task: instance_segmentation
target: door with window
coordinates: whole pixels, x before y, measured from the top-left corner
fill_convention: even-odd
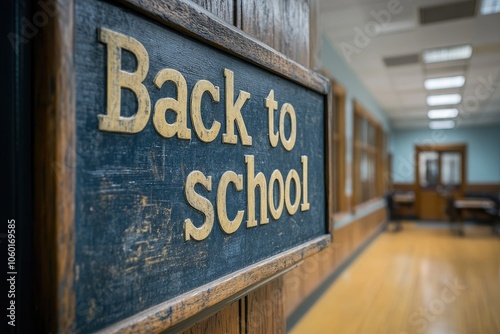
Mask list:
[[[456,144],[454,145],[424,145],[416,146],[416,159],[415,168],[416,182],[415,187],[417,212],[420,219],[425,220],[431,220],[444,221],[448,220],[446,205],[448,198],[455,198],[463,196],[464,187],[466,182],[465,178],[466,172],[466,144]]]

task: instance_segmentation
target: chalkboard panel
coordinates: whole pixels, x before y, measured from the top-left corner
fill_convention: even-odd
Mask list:
[[[114,3],[77,0],[75,4],[75,35],[74,50],[76,109],[75,113],[74,276],[75,313],[73,326],[83,332],[99,330],[229,275],[328,234],[326,130],[326,93],[273,72],[222,50]],[[129,79],[136,85],[131,88],[116,78],[142,69],[145,77]],[[123,124],[139,115],[147,120],[133,127]],[[259,172],[262,185],[249,192],[250,184],[256,184]],[[261,196],[267,197],[264,216],[261,207]],[[248,207],[249,200],[256,203],[254,209]],[[121,120],[114,114],[112,110],[118,110]],[[255,211],[255,220],[250,217],[250,211]],[[201,232],[195,230],[210,226]]]

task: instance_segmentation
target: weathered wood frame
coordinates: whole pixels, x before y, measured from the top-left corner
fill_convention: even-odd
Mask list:
[[[55,14],[38,34],[35,46],[35,78],[34,82],[35,102],[35,232],[37,256],[36,261],[36,284],[38,311],[37,327],[41,332],[68,333],[75,331],[74,257],[75,249],[74,215],[75,209],[75,118],[76,108],[74,34],[74,0],[54,1]],[[118,4],[123,5],[160,23],[317,92],[325,96],[325,184],[331,186],[332,175],[331,136],[332,117],[330,109],[332,99],[329,81],[320,75],[287,58],[263,43],[249,36],[188,0],[113,0]],[[203,311],[222,303],[231,297],[247,292],[295,265],[305,258],[328,246],[332,242],[333,220],[331,189],[326,189],[325,235],[231,274],[146,310],[105,329],[106,332],[159,332],[171,328]]]

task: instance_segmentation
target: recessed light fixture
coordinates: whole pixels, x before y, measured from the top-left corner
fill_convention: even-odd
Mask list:
[[[424,86],[427,90],[431,90],[451,88],[456,88],[461,87],[464,85],[465,81],[465,77],[463,76],[454,76],[450,77],[447,77],[427,79],[424,82]]]
[[[490,14],[499,13],[500,11],[500,0],[482,0],[481,7],[480,11],[482,15],[486,15]]]
[[[447,94],[445,95],[432,95],[427,97],[427,103],[429,106],[448,105],[452,105],[460,103],[461,99],[461,95],[459,94]]]
[[[428,117],[431,119],[436,119],[453,118],[457,117],[459,111],[455,108],[451,108],[449,109],[437,109],[429,110],[428,113]]]
[[[448,61],[459,60],[467,59],[471,57],[472,53],[472,45],[461,45],[457,46],[442,48],[431,49],[423,51],[423,62],[427,64],[432,63]]]
[[[443,129],[453,129],[455,126],[455,121],[451,120],[446,120],[442,121],[431,121],[429,124],[429,128],[434,130]]]

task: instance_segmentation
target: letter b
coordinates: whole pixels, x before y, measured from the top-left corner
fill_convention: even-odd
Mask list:
[[[149,57],[147,52],[143,45],[135,39],[102,27],[99,30],[99,41],[107,45],[107,111],[106,115],[98,114],[99,130],[103,131],[125,133],[137,133],[143,130],[149,119],[151,108],[149,95],[147,89],[142,83],[146,76],[149,68]],[[126,88],[132,91],[136,95],[138,104],[137,112],[132,117],[125,117],[121,116],[121,88]],[[121,69],[121,52],[122,48],[132,52],[137,59],[137,68],[135,72],[131,73]]]

